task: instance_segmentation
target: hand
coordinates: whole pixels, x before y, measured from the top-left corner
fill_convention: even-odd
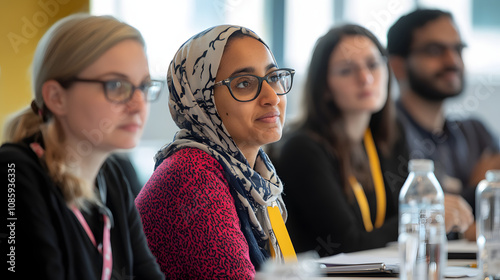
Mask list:
[[[469,241],[476,241],[477,237],[476,236],[476,222],[474,222],[464,233],[464,237]]]
[[[460,179],[443,174],[440,180],[441,185],[445,193],[459,194],[462,192],[463,186],[460,180]]]
[[[484,153],[475,165],[473,169],[469,178],[469,186],[476,186],[481,180],[485,178],[486,171],[493,169],[500,169],[500,154],[496,153],[494,154],[488,153]]]
[[[452,194],[445,194],[444,204],[445,206],[445,224],[446,232],[457,231],[462,232],[466,231],[469,227],[474,221],[472,210],[470,206],[461,196]]]

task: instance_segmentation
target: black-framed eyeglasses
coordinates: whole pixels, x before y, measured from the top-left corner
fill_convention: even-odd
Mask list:
[[[367,69],[372,74],[379,70],[387,67],[387,57],[380,55],[381,56],[376,56],[369,58],[361,64],[352,61],[342,62],[335,65],[330,69],[329,74],[340,77],[351,78],[355,77],[360,74],[363,69]]]
[[[262,77],[250,74],[240,75],[228,78],[215,83],[214,86],[219,86],[223,85],[227,86],[232,97],[236,100],[242,102],[248,102],[256,99],[259,95],[261,91],[263,81],[266,81],[276,93],[278,95],[285,95],[292,89],[293,77],[295,73],[295,69],[286,68],[282,68],[273,71]]]
[[[460,56],[462,56],[463,49],[467,47],[468,46],[464,43],[451,44],[435,43],[430,43],[421,47],[411,50],[412,53],[421,54],[422,54],[429,57],[441,57],[448,49],[454,51]]]
[[[138,86],[133,85],[131,82],[125,80],[117,79],[109,80],[105,81],[92,79],[83,79],[75,77],[60,83],[65,88],[69,87],[72,83],[76,82],[99,83],[103,86],[104,93],[107,100],[113,103],[126,103],[131,100],[136,89],[140,89],[144,94],[146,102],[152,102],[157,100],[164,86],[164,82],[159,80],[153,80],[147,81]]]

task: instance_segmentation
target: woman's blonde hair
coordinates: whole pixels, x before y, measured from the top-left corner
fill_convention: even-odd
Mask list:
[[[55,23],[44,35],[38,43],[34,56],[32,67],[32,83],[33,101],[31,106],[13,115],[6,125],[4,136],[6,142],[19,142],[25,138],[41,132],[45,143],[45,161],[50,176],[57,186],[60,187],[68,204],[74,204],[80,207],[84,206],[85,201],[94,201],[95,197],[92,188],[86,185],[84,181],[71,173],[67,153],[64,148],[65,137],[61,125],[44,104],[42,93],[42,86],[48,80],[65,81],[76,76],[95,61],[108,50],[122,41],[129,39],[134,40],[145,46],[144,39],[137,29],[110,16],[94,16],[86,14],[75,14],[64,18]]]

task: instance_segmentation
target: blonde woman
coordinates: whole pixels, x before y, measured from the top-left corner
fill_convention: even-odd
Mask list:
[[[126,278],[147,279],[160,279],[164,277],[147,246],[141,223],[126,181],[116,163],[106,158],[116,149],[126,149],[134,147],[140,138],[149,110],[148,101],[155,101],[163,86],[163,82],[151,80],[145,50],[144,40],[138,30],[111,17],[79,14],[62,19],[47,31],[38,44],[33,61],[33,100],[30,108],[23,110],[8,123],[6,131],[7,142],[0,149],[0,174],[9,184],[2,189],[7,189],[16,203],[10,214],[15,224],[15,262],[11,277],[27,278],[22,274],[36,275],[38,279],[122,279]]]

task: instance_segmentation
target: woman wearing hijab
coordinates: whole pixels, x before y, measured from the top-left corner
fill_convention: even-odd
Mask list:
[[[287,215],[281,196],[283,186],[276,174],[275,169],[260,146],[280,140],[285,115],[286,95],[291,89],[294,69],[279,69],[270,50],[255,33],[243,27],[223,25],[211,28],[194,36],[181,46],[171,62],[167,76],[170,93],[169,109],[175,122],[180,129],[172,142],[157,153],[155,171],[136,199],[136,205],[140,213],[148,243],[162,270],[169,279],[203,279],[207,278],[252,279],[255,275],[255,271],[271,256],[279,262],[294,259],[295,254],[283,223]],[[275,229],[284,229],[284,235]]]

